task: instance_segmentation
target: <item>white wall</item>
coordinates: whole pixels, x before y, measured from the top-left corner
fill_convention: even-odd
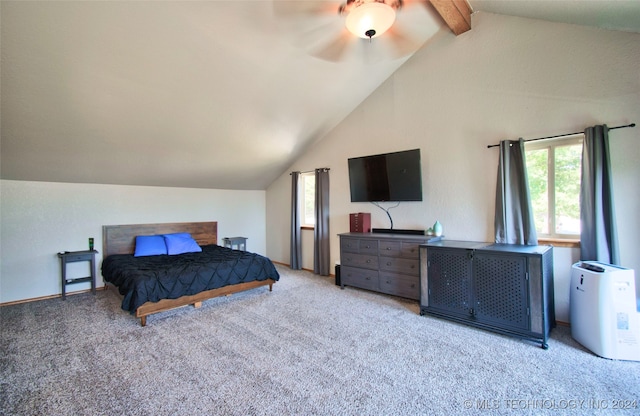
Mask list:
[[[347,158],[420,147],[422,156],[424,202],[404,203],[391,211],[395,228],[428,228],[437,220],[441,220],[447,239],[493,241],[493,234],[497,149],[486,148],[504,139],[531,138],[581,131],[586,127],[604,123],[613,126],[640,121],[640,34],[620,32],[490,14],[473,14],[472,30],[458,37],[444,30],[427,44],[366,100],[342,123],[304,155],[267,189],[267,233],[274,237],[267,248],[268,255],[276,261],[289,262],[290,171],[330,167],[331,249],[332,263],[339,260],[338,233],[348,231],[348,214],[352,212],[372,212],[373,227],[389,227],[387,216],[373,205],[349,202]],[[640,270],[640,193],[637,186],[640,173],[640,127],[611,131],[610,138],[622,265]],[[556,248],[554,252],[557,320],[568,322],[570,265],[579,259],[579,250]]]
[[[102,225],[146,223],[208,221],[218,221],[218,236],[220,245],[222,237],[243,236],[248,238],[247,245],[248,250],[262,254],[266,254],[265,229],[265,192],[130,186],[36,182],[1,180],[0,185],[0,303],[29,299],[61,293],[59,260],[55,254],[60,251],[88,250],[88,237],[94,237],[96,249],[102,253]],[[68,270],[75,277],[88,275],[88,263],[73,263]],[[84,283],[66,288],[71,292],[90,288],[89,284]],[[99,269],[102,258],[101,253],[98,257],[98,287],[103,285]]]

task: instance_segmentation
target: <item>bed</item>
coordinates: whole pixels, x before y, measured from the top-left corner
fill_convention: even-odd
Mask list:
[[[122,308],[140,318],[141,325],[145,327],[147,316],[156,313],[187,305],[200,306],[204,300],[265,286],[271,291],[274,283],[279,279],[279,275],[272,262],[266,257],[253,253],[217,246],[217,222],[178,223],[118,225],[103,226],[103,247],[104,257],[101,268],[105,283],[115,286],[123,297]],[[186,233],[194,239],[201,251],[184,253],[175,255],[155,255],[133,256],[136,251],[136,239],[140,236],[181,235],[177,233]]]

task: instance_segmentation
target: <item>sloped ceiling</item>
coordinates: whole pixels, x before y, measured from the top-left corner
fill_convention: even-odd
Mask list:
[[[444,25],[436,13],[422,2],[409,3],[398,14],[396,35],[367,41],[345,34],[344,18],[337,14],[339,1],[210,1],[2,2],[2,179],[10,179],[236,189],[264,189],[287,168],[304,149],[328,132],[372,92]]]
[[[2,179],[232,189],[264,189],[290,166],[299,154],[330,131],[421,47],[428,47],[429,40],[439,32],[451,37],[450,29],[428,1],[405,0],[391,32],[371,41],[354,38],[344,30],[344,17],[337,15],[338,1],[231,0],[225,1],[4,1],[0,2],[1,34],[1,118],[0,169]],[[612,22],[637,14],[640,2],[516,1],[482,1],[470,1],[472,9],[584,24],[599,25],[586,17],[606,8]],[[584,3],[602,3],[600,9],[589,6],[590,14],[582,13]],[[625,14],[604,3],[624,4]],[[567,6],[563,8],[549,8],[550,3]],[[583,20],[570,21],[572,15]]]

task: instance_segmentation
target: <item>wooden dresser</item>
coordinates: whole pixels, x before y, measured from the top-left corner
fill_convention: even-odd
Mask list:
[[[416,300],[420,300],[420,269],[419,246],[435,239],[424,235],[413,235],[378,233],[344,233],[339,235],[340,239],[341,287],[350,286]]]

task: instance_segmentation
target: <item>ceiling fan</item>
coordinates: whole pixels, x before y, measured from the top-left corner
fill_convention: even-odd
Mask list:
[[[410,55],[426,42],[440,27],[438,18],[426,0],[347,0],[341,3],[332,1],[273,2],[275,15],[293,19],[297,31],[295,43],[309,51],[312,55],[321,59],[334,62],[364,58],[369,62],[402,58]]]

